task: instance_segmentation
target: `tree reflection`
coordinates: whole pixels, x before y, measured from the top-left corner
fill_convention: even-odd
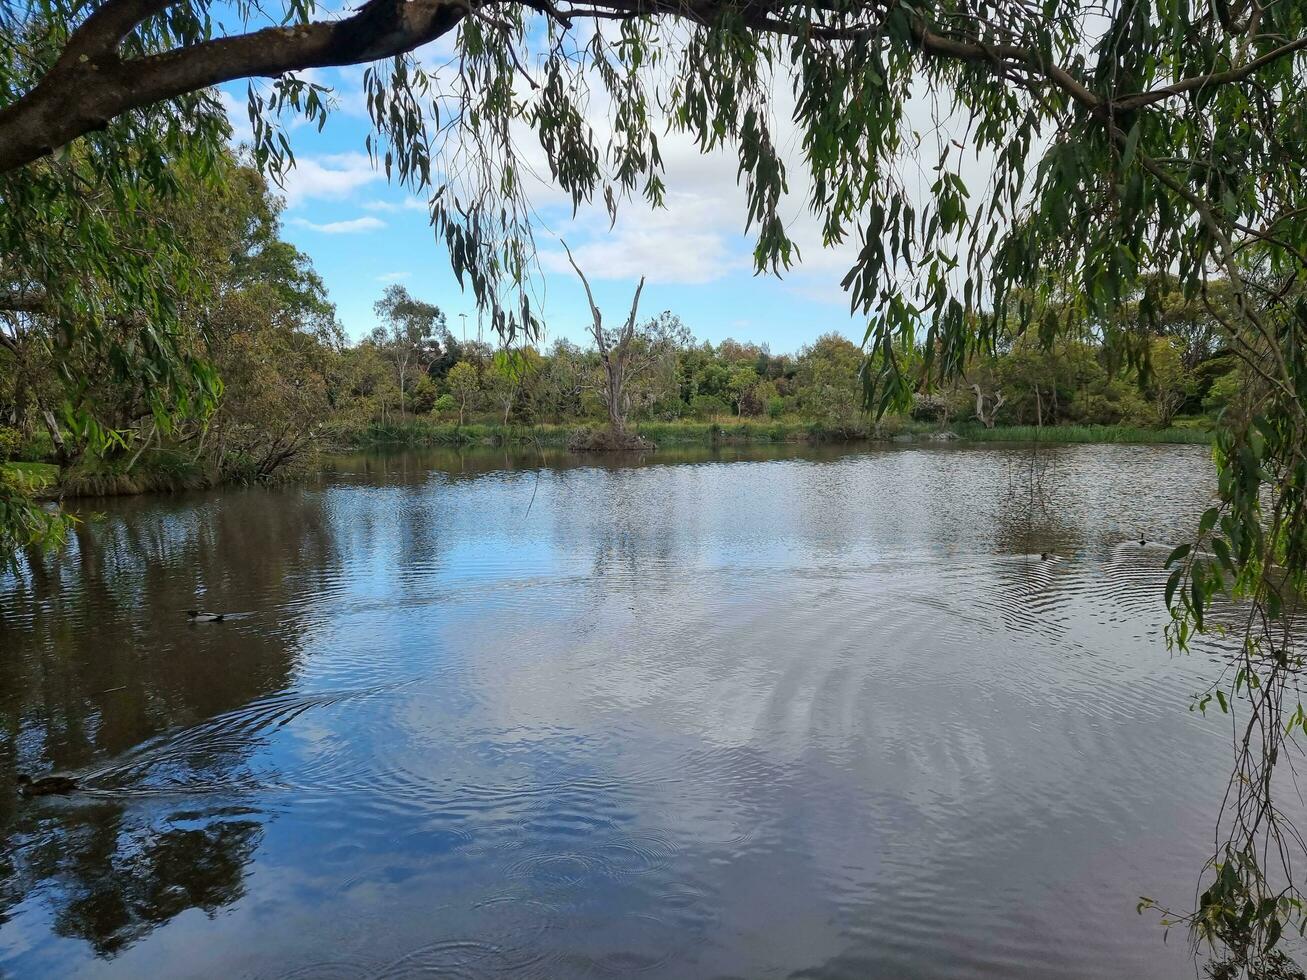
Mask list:
[[[246,868],[261,840],[265,816],[254,808],[196,808],[192,791],[254,784],[250,763],[260,740],[239,728],[241,710],[294,685],[307,609],[298,598],[340,561],[318,495],[285,495],[269,508],[266,493],[252,489],[201,498],[115,502],[113,519],[85,522],[60,554],[29,557],[26,564],[0,577],[0,925],[33,898],[47,907],[57,935],[85,940],[100,956],[114,955],[189,908],[211,914],[241,898]],[[90,792],[65,799],[18,800],[13,783],[17,771],[70,770],[84,777]],[[200,598],[218,608],[251,612],[251,620],[210,628],[190,626],[182,613]],[[178,791],[193,801],[178,811]]]
[[[57,877],[68,886],[61,891],[62,908],[57,910],[55,930],[59,935],[87,940],[99,955],[112,955],[187,909],[199,908],[211,916],[243,895],[244,870],[262,837],[262,824],[253,820],[220,820],[199,829],[172,828],[158,833],[150,828],[139,834],[107,834],[97,831],[90,846],[72,848],[72,867]],[[60,841],[51,849],[69,854]]]

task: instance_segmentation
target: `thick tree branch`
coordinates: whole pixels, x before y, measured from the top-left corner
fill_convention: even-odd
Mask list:
[[[343,20],[292,27],[276,27],[219,39],[139,59],[123,61],[112,51],[97,55],[81,52],[72,64],[62,60],[27,96],[0,110],[0,173],[31,163],[77,137],[100,128],[123,113],[227,81],[256,76],[275,77],[290,71],[375,61],[412,50],[452,30],[470,9],[464,0],[369,0],[356,15]],[[124,7],[145,8],[159,0],[135,0]],[[91,33],[102,40],[113,32]],[[124,10],[115,29],[129,16]]]
[[[0,312],[15,313],[39,313],[47,311],[49,307],[48,300],[44,292],[25,290],[10,292],[0,292]]]
[[[179,0],[109,0],[95,10],[72,34],[53,71],[58,71],[63,66],[76,63],[83,55],[87,56],[106,53],[116,49],[122,40],[137,26],[150,17],[165,10]]]
[[[560,239],[572,267],[582,282],[584,287],[594,323],[594,332],[601,354],[606,354],[607,346],[604,339],[602,323],[602,316],[595,302],[588,280],[576,262],[566,243]]]
[[[1137,109],[1174,96],[1203,88],[1236,83],[1274,62],[1307,48],[1307,35],[1285,44],[1237,68],[1182,80],[1171,85],[1145,92],[1128,95],[1114,100],[1115,107],[1122,111]]]

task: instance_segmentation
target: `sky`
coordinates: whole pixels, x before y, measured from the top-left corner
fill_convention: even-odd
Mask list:
[[[642,317],[669,310],[679,315],[698,339],[716,343],[727,338],[768,344],[774,353],[792,353],[824,332],[837,331],[860,343],[867,321],[850,315],[848,301],[839,284],[857,253],[851,242],[837,249],[822,249],[816,221],[806,213],[801,186],[795,176],[800,156],[793,136],[782,129],[778,143],[791,159],[790,233],[800,246],[803,261],[780,277],[752,272],[752,238],[744,232],[744,192],[737,182],[738,159],[727,152],[702,156],[685,136],[660,136],[668,191],[666,208],[653,210],[641,199],[626,201],[612,229],[601,205],[572,216],[570,203],[542,180],[531,196],[541,219],[536,227],[540,264],[538,296],[546,326],[545,344],[560,337],[582,342],[589,317],[582,284],[567,264],[558,239],[566,240],[590,281],[607,320],[624,319],[640,275],[648,278],[641,301]],[[312,258],[349,337],[359,339],[377,324],[371,307],[389,283],[401,283],[417,298],[440,305],[454,334],[476,336],[477,316],[472,296],[460,290],[445,252],[432,231],[425,203],[391,182],[368,160],[364,140],[371,129],[362,92],[362,67],[315,70],[305,76],[333,90],[335,106],[323,130],[291,122],[288,133],[297,163],[285,182],[284,236]],[[222,90],[237,142],[250,136],[243,82]],[[601,137],[605,123],[597,117],[594,122]]]

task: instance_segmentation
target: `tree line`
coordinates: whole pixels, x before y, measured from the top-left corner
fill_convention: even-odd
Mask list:
[[[187,197],[169,202],[166,215],[197,264],[205,289],[191,294],[171,328],[182,351],[211,370],[212,405],[197,390],[181,396],[192,410],[175,416],[160,415],[150,377],[130,378],[114,370],[115,348],[102,340],[65,347],[60,318],[35,311],[0,316],[6,343],[0,347],[0,458],[50,461],[75,477],[99,478],[99,489],[149,485],[188,475],[208,481],[267,479],[324,445],[342,444],[413,419],[452,424],[612,426],[644,421],[767,419],[807,424],[830,438],[863,438],[884,422],[868,415],[865,382],[867,359],[861,346],[831,331],[792,353],[773,353],[767,345],[731,339],[715,344],[697,340],[675,312],[639,319],[634,304],[625,324],[608,331],[597,317],[586,346],[570,340],[508,346],[456,338],[442,309],[393,283],[373,305],[378,325],[357,343],[348,342],[309,258],[280,237],[279,201],[256,169],[231,157],[219,184],[197,183]],[[1221,341],[1219,310],[1164,291],[1159,313],[1129,329],[1152,331],[1142,361],[1128,363],[1094,331],[1048,344],[1015,329],[990,351],[973,354],[952,385],[918,393],[905,416],[940,424],[1117,424],[1167,427],[1180,415],[1213,417],[1227,407],[1241,388],[1239,363]],[[918,344],[898,350],[903,372],[920,371],[927,352]],[[119,323],[116,344],[139,344],[140,323]],[[1137,304],[1121,309],[1126,318],[1142,318]],[[615,388],[611,377],[620,358],[621,384]]]
[[[1236,399],[1240,374],[1237,360],[1217,343],[1210,316],[1177,296],[1170,321],[1150,340],[1147,365],[1116,364],[1105,346],[1089,338],[1044,348],[1034,337],[1012,336],[990,355],[974,357],[955,385],[916,396],[906,416],[918,421],[982,426],[1084,424],[1167,428],[1181,416],[1209,423]],[[530,344],[507,350],[453,337],[437,307],[413,300],[403,286],[391,286],[377,308],[426,307],[430,332],[412,335],[381,327],[343,357],[355,359],[366,384],[354,393],[366,399],[351,416],[353,423],[389,425],[407,416],[449,423],[608,425],[610,420],[603,355],[598,347],[560,339],[544,349]],[[729,338],[717,344],[696,340],[679,316],[669,311],[636,323],[631,344],[640,359],[623,392],[618,417],[627,422],[746,419],[792,420],[816,425],[831,438],[859,438],[877,431],[865,405],[863,348],[836,332],[825,333],[792,354],[774,354],[767,345]],[[920,360],[920,352],[906,352],[905,360]]]

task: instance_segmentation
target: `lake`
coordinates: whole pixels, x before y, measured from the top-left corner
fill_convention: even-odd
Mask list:
[[[1217,672],[1221,650],[1173,658],[1162,643],[1164,559],[1208,504],[1215,478],[1204,446],[988,446],[678,452],[612,460],[534,453],[432,451],[334,459],[318,477],[295,485],[86,502],[69,548],[0,577],[0,970],[18,976],[484,977],[1193,977],[1187,942],[1134,910],[1141,894],[1189,907],[1229,762],[1229,721],[1189,711],[1190,698]],[[16,771],[75,771],[89,788],[68,798],[16,799]],[[189,623],[189,607],[237,613],[221,623]]]

